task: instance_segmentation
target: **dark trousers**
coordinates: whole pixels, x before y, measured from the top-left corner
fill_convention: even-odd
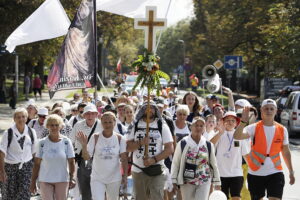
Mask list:
[[[1,183],[1,187],[2,199],[5,200],[30,200],[30,191],[29,191],[33,165],[33,161],[29,161],[29,162],[24,163],[21,169],[19,169],[19,164],[11,164],[5,163],[5,171],[7,176],[7,180],[5,183]]]
[[[85,161],[82,159],[79,166],[77,173],[77,177],[78,179],[80,192],[82,196],[82,200],[92,200],[91,195],[90,178],[91,172],[91,168],[85,166]]]

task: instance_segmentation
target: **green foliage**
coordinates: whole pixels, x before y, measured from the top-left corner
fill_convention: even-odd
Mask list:
[[[155,89],[157,89],[158,96],[161,89],[160,80],[159,78],[163,78],[168,81],[170,80],[169,75],[158,69],[160,68],[158,63],[160,60],[159,56],[156,55],[146,49],[145,49],[143,55],[138,55],[138,59],[134,61],[131,66],[132,66],[133,70],[138,72],[138,76],[135,84],[133,88],[134,91],[138,85],[142,88],[146,85],[148,92],[150,92]]]

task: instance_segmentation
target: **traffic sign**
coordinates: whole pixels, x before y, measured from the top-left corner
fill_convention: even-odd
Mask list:
[[[218,59],[218,60],[213,63],[214,66],[218,69],[219,69],[224,65],[222,61]]]
[[[184,67],[181,65],[179,65],[177,69],[178,74],[179,73],[183,73],[184,71]]]
[[[225,63],[224,67],[226,68],[224,69],[238,69],[243,67],[243,65],[242,56],[225,56],[224,59]]]

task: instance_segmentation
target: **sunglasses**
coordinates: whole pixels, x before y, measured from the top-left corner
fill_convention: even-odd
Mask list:
[[[46,116],[42,115],[38,115],[39,118],[46,118]]]
[[[70,110],[73,112],[77,112],[77,110]]]
[[[59,127],[59,124],[49,124],[50,127]]]

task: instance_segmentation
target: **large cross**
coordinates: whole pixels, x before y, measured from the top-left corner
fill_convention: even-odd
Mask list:
[[[138,18],[134,20],[134,28],[137,29],[143,29],[145,32],[145,48],[147,48],[149,52],[153,52],[153,51],[155,48],[156,42],[156,38],[155,36],[157,29],[163,29],[165,28],[167,23],[166,19],[162,19],[156,18],[156,7],[148,6],[146,8],[146,18]]]

